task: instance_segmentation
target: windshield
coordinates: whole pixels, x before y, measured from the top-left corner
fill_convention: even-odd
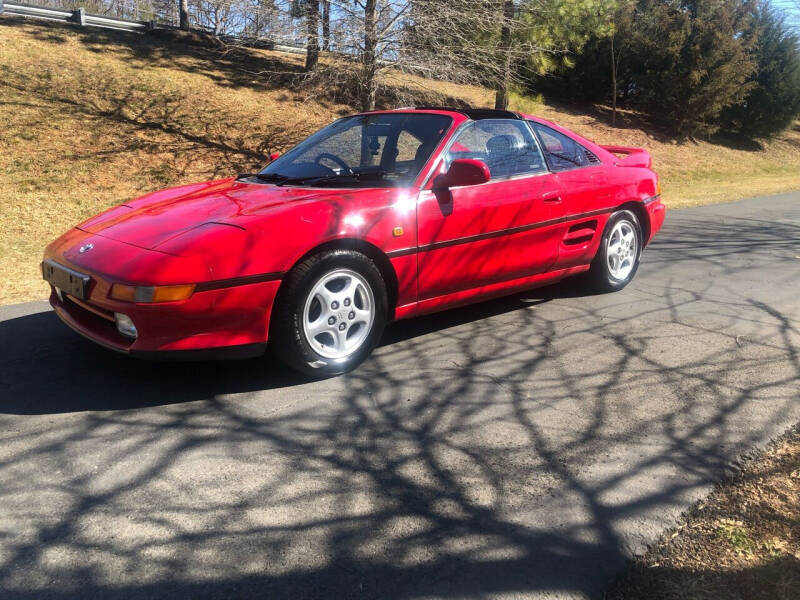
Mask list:
[[[343,118],[314,134],[287,153],[274,161],[255,176],[259,179],[282,185],[302,185],[348,187],[410,187],[451,124],[452,119],[445,115],[396,113],[354,116]]]

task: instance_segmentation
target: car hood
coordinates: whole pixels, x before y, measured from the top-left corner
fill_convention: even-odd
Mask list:
[[[154,250],[168,241],[190,230],[208,223],[218,223],[245,228],[252,220],[243,217],[266,213],[284,204],[312,200],[321,196],[342,195],[340,190],[297,188],[258,184],[250,184],[230,179],[222,181],[179,187],[153,193],[113,208],[78,225],[80,230],[143,248]],[[368,190],[347,190],[348,197]]]

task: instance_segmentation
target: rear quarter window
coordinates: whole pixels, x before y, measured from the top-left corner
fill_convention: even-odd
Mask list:
[[[556,172],[565,171],[597,164],[601,162],[592,152],[568,136],[539,123],[533,122],[532,124],[538,136],[552,171]]]

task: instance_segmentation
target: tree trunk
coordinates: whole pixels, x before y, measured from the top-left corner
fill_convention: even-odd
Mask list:
[[[330,0],[323,0],[322,25],[323,46],[323,50],[328,51],[330,47]]]
[[[318,63],[320,50],[319,37],[319,0],[307,0],[306,5],[307,43],[305,70],[307,72],[312,72],[316,70]]]
[[[617,86],[616,63],[616,59],[614,41],[615,35],[612,34],[611,38],[610,38],[612,66],[612,127],[616,127],[617,107]]]
[[[514,15],[514,4],[513,0],[504,0],[503,9],[503,17],[501,29],[500,44],[499,50],[501,54],[499,58],[502,62],[501,70],[497,84],[497,88],[495,104],[495,108],[499,110],[503,110],[507,109],[509,100],[509,89],[511,81],[511,61],[512,37],[511,26]]]
[[[370,111],[375,109],[377,85],[376,77],[377,71],[377,47],[376,4],[376,0],[366,0],[365,7],[364,30],[364,50],[362,59],[363,65],[361,88],[361,111]]]
[[[184,30],[188,30],[189,28],[188,0],[180,0],[179,5],[179,23],[180,29]]]

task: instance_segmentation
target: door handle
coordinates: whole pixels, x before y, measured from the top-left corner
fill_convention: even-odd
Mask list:
[[[560,196],[555,194],[554,194],[543,197],[543,202],[546,203],[561,203],[562,200]]]

